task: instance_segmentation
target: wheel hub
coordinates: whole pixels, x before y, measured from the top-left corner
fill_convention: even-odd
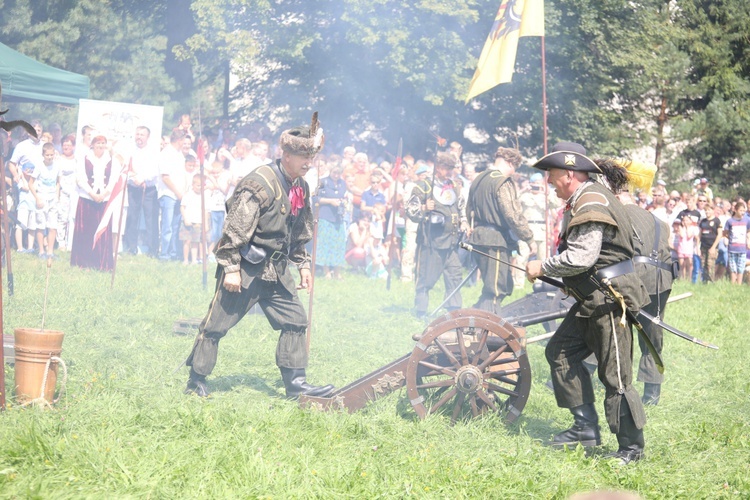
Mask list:
[[[465,365],[457,370],[455,378],[455,384],[458,391],[467,394],[475,393],[481,386],[483,381],[483,376],[481,370],[477,367],[473,365]]]

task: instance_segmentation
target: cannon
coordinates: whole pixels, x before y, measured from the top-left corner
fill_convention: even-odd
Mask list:
[[[574,302],[558,290],[539,282],[533,292],[501,309],[501,316],[477,309],[461,309],[450,312],[434,320],[420,333],[413,336],[416,343],[411,352],[392,362],[337,390],[327,398],[301,396],[299,402],[302,407],[353,412],[362,409],[369,402],[406,387],[407,397],[413,409],[420,418],[439,412],[451,414],[451,423],[491,411],[502,415],[506,422],[513,422],[520,416],[529,396],[531,384],[531,371],[526,349],[527,344],[547,335],[526,339],[525,326],[536,324],[553,325],[555,320],[565,316]]]

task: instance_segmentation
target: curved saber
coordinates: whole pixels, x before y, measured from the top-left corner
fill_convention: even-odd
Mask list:
[[[641,310],[637,314],[637,316],[640,320],[641,318],[654,325],[678,336],[679,337],[704,347],[719,350],[718,346],[712,344],[692,336],[672,326],[665,323],[659,318],[653,316]]]
[[[685,333],[680,330],[641,310],[634,316],[628,309],[629,316],[632,316],[630,320],[635,320],[634,323],[640,323],[639,320],[643,320],[647,323],[652,324],[684,339],[701,346],[713,349],[717,349],[719,347]],[[525,269],[483,252],[476,250],[472,245],[461,242],[459,245],[468,251],[479,254],[511,267],[525,271]],[[565,290],[565,286],[561,281],[541,275],[538,279],[549,284]]]

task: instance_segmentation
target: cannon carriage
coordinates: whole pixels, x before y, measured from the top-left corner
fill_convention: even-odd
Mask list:
[[[530,394],[531,382],[531,371],[526,349],[527,344],[548,337],[543,335],[527,340],[525,326],[543,323],[548,331],[554,330],[554,321],[564,316],[574,302],[558,290],[539,282],[533,292],[501,309],[501,316],[477,309],[462,309],[450,312],[435,319],[420,333],[414,335],[415,345],[410,353],[337,390],[327,398],[300,396],[300,406],[325,410],[358,411],[369,402],[406,387],[406,393],[411,406],[420,418],[439,412],[449,414],[453,423],[460,419],[476,417],[489,411],[501,414],[507,423],[515,421],[521,414]]]

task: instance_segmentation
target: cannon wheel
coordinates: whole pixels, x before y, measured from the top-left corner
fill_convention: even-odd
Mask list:
[[[513,326],[495,314],[475,309],[464,309],[454,311],[435,320],[426,329],[411,354],[407,367],[406,383],[408,396],[412,406],[420,418],[442,411],[451,412],[451,425],[460,418],[476,417],[490,410],[502,415],[508,423],[515,421],[521,413],[529,396],[531,381],[531,370],[523,343],[523,336]]]

